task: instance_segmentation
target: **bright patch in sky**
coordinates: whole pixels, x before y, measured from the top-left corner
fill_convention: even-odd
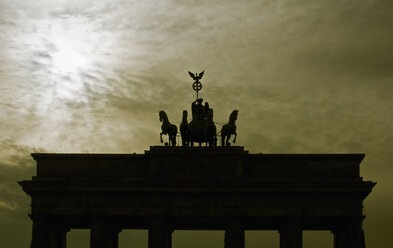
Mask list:
[[[100,51],[97,47],[98,46],[97,37],[99,34],[96,29],[94,23],[90,22],[84,18],[74,17],[70,17],[66,19],[61,18],[52,20],[50,23],[44,22],[40,23],[42,32],[39,33],[41,43],[39,46],[41,51],[40,54],[46,54],[49,59],[42,63],[41,71],[44,78],[39,81],[43,82],[47,82],[49,87],[55,93],[54,95],[48,91],[48,96],[52,96],[56,98],[60,98],[79,101],[83,100],[84,90],[85,83],[89,83],[86,79],[86,75],[89,75],[92,71],[97,69],[97,65],[102,59]]]
[[[83,40],[77,39],[72,40],[66,36],[59,35],[51,41],[54,49],[48,51],[51,58],[51,62],[48,66],[53,78],[56,92],[59,97],[70,99],[76,99],[78,94],[83,88],[83,79],[82,74],[87,72],[91,67],[91,61],[89,61],[89,57],[83,54],[83,47],[87,47]]]
[[[89,64],[88,62],[88,58],[85,57],[74,47],[75,46],[66,40],[58,43],[57,46],[57,51],[52,54],[54,70],[60,73],[76,73],[79,71],[87,68]]]

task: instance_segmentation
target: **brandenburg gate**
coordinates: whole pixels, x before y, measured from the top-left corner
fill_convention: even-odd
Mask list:
[[[35,153],[31,155],[37,162],[37,174],[32,179],[19,182],[25,192],[30,195],[32,200],[30,216],[33,222],[31,248],[66,248],[66,233],[73,228],[90,229],[90,248],[118,248],[118,236],[121,231],[127,229],[148,229],[148,248],[171,248],[171,234],[177,230],[225,230],[225,248],[245,248],[245,230],[277,230],[280,235],[280,248],[302,248],[302,230],[329,230],[334,234],[334,248],[365,248],[362,222],[365,217],[362,212],[364,200],[376,183],[364,180],[359,174],[359,166],[365,154],[251,154],[239,146],[204,147],[153,146],[143,154],[63,154]]]
[[[33,224],[31,248],[66,248],[66,233],[73,228],[90,229],[90,248],[118,248],[118,233],[125,229],[148,229],[148,248],[171,248],[172,232],[179,230],[225,230],[225,248],[245,248],[245,230],[279,230],[281,248],[302,248],[302,230],[330,230],[334,235],[334,248],[365,248],[362,222],[365,217],[362,212],[363,201],[372,190],[374,182],[364,180],[359,174],[359,166],[365,154],[251,154],[239,146],[230,146],[229,140],[232,134],[236,138],[236,122],[239,110],[233,110],[227,122],[218,133],[213,118],[213,110],[197,93],[203,88],[200,80],[204,74],[204,70],[200,74],[189,72],[194,81],[192,87],[196,92],[196,100],[191,104],[192,120],[188,123],[187,111],[183,110],[183,120],[179,127],[183,146],[176,146],[177,126],[170,123],[165,111],[159,111],[159,119],[162,123],[160,138],[163,143],[162,135],[169,135],[169,140],[165,146],[153,146],[143,154],[59,154],[39,153],[31,154],[37,162],[37,175],[30,180],[19,182],[25,192],[31,196],[31,217]],[[221,137],[221,147],[216,146],[219,133]],[[194,143],[199,143],[199,147],[194,147]]]

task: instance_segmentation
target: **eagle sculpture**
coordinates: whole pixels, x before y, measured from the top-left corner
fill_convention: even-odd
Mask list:
[[[198,81],[203,77],[204,71],[202,71],[202,72],[198,74],[199,73],[195,73],[195,74],[189,71],[188,70],[189,75],[196,81]]]

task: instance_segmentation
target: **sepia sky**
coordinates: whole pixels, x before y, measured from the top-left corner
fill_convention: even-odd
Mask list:
[[[366,242],[368,247],[389,248],[393,242],[393,30],[393,0],[249,0],[245,1],[225,0],[168,0],[164,1],[98,0],[54,0],[18,1],[0,0],[0,247],[29,247],[31,235],[31,220],[27,217],[29,210],[29,199],[16,182],[35,175],[35,164],[29,154],[33,152],[141,153],[151,145],[159,145],[160,124],[157,111],[165,110],[173,124],[180,124],[183,109],[189,110],[196,93],[191,88],[192,80],[186,71],[198,72],[205,70],[200,95],[214,110],[214,121],[225,124],[232,109],[239,109],[237,144],[254,153],[367,153],[361,167],[363,179],[379,182],[365,202],[365,222]],[[258,242],[249,243],[247,248],[258,247]],[[192,248],[200,241],[193,241],[187,245]],[[190,237],[182,236],[185,243]],[[205,248],[214,247],[207,242]]]

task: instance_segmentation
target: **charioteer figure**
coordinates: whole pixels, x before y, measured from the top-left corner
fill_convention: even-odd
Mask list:
[[[186,125],[182,122],[181,126],[181,130],[184,130],[189,134],[186,138],[182,133],[183,146],[187,146],[189,145],[193,146],[193,143],[196,142],[200,145],[205,142],[210,146],[216,146],[216,128],[213,119],[213,109],[210,108],[207,102],[203,105],[203,99],[198,97],[191,105],[192,115],[192,119],[188,126],[188,130],[185,129]],[[183,119],[184,122],[184,116]]]
[[[205,104],[205,105],[202,104],[203,100],[202,98],[198,98],[191,104],[192,114],[192,116],[193,120],[198,121],[202,121],[206,119],[210,108],[209,109],[209,105],[206,101]]]

